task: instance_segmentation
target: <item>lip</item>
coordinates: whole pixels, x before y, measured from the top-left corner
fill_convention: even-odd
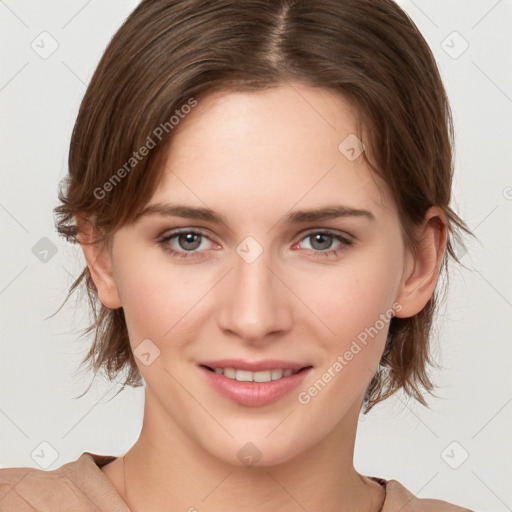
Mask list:
[[[274,403],[300,385],[312,369],[312,365],[288,362],[290,361],[267,360],[258,362],[250,362],[238,360],[218,360],[200,363],[199,369],[206,380],[219,394],[240,405],[248,407],[260,407]],[[287,377],[265,383],[249,382],[241,382],[215,373],[207,369],[206,366],[213,368],[233,368],[251,371],[260,371],[278,368],[284,369],[289,368],[300,371]]]
[[[291,369],[295,371],[310,366],[312,366],[311,363],[304,363],[273,359],[269,359],[258,361],[254,361],[252,362],[241,359],[223,359],[219,360],[202,361],[197,364],[212,368],[232,368],[250,371],[254,372],[275,369]]]

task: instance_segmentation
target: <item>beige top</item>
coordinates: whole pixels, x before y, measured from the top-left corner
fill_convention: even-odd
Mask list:
[[[99,468],[113,461],[116,457],[85,452],[75,461],[67,463],[54,470],[48,471],[25,467],[8,468],[0,469],[0,512],[99,512],[130,512],[128,507]],[[386,480],[375,477],[370,477],[385,487],[387,495],[381,512],[474,512],[469,509],[456,506],[443,501],[417,498],[396,480]]]

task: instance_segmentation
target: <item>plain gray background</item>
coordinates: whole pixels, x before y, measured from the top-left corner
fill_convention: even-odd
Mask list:
[[[88,349],[88,339],[78,339],[79,329],[87,324],[86,308],[74,299],[55,317],[45,320],[60,305],[70,284],[85,265],[82,253],[59,238],[54,229],[52,211],[57,204],[57,184],[66,173],[69,138],[81,99],[101,54],[117,28],[136,5],[137,1],[61,0],[49,2],[0,0],[1,73],[0,78],[1,140],[0,226],[1,230],[0,291],[1,316],[0,389],[0,467],[27,466],[52,470],[76,458],[84,451],[115,455],[124,454],[138,437],[142,421],[144,388],[128,389],[109,402],[119,387],[98,377],[87,395],[78,400],[72,398],[86,389],[92,375],[79,373],[78,364]],[[512,239],[510,235],[512,220],[512,65],[512,2],[508,0],[404,0],[399,2],[418,26],[435,54],[452,106],[456,132],[456,169],[453,206],[480,239],[457,248],[467,269],[452,267],[449,295],[436,324],[434,350],[444,369],[434,374],[440,399],[429,398],[430,410],[398,394],[361,418],[356,444],[355,463],[360,473],[398,480],[420,497],[436,497],[477,510],[503,512],[512,509],[511,467],[512,387],[510,382],[512,315]],[[43,449],[49,458],[41,462],[36,455]]]

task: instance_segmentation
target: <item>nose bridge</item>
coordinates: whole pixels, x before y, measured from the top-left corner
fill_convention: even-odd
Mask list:
[[[283,294],[282,285],[271,270],[276,265],[273,261],[271,250],[261,244],[253,237],[249,236],[244,239],[236,248],[233,258],[233,268],[224,300],[222,302],[223,311],[220,317],[222,321],[222,327],[238,333],[242,338],[256,340],[263,337],[269,332],[286,329],[291,315],[287,309],[286,298]]]

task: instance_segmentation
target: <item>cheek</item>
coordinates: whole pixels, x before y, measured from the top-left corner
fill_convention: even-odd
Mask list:
[[[309,271],[300,278],[289,276],[289,282],[294,282],[294,292],[304,302],[293,306],[294,300],[290,299],[289,306],[303,312],[305,305],[311,313],[304,316],[300,314],[297,321],[310,330],[312,335],[327,352],[342,353],[349,348],[353,339],[364,338],[365,330],[375,325],[393,302],[393,293],[397,279],[397,253],[381,243],[372,250],[363,250],[335,266],[325,267],[314,275]],[[192,331],[199,328],[206,308],[213,308],[208,296],[220,275],[207,265],[178,265],[172,261],[172,256],[153,253],[156,257],[148,258],[148,249],[126,251],[117,268],[117,280],[132,346],[136,346],[144,339],[149,338],[160,348],[169,343],[179,347],[194,335]],[[375,346],[379,350],[377,340],[383,336],[368,336],[368,348]],[[378,331],[383,330],[380,321],[377,325]],[[369,356],[372,350],[365,349],[365,354]]]
[[[374,254],[372,258],[360,257],[355,264],[345,267],[329,279],[328,292],[318,290],[308,297],[320,313],[321,319],[334,333],[321,326],[324,334],[316,338],[323,348],[323,356],[316,374],[299,391],[297,399],[310,419],[321,413],[324,419],[324,433],[343,416],[351,405],[361,398],[377,369],[386,341],[394,296],[394,289],[398,278],[396,272],[395,259]]]
[[[390,307],[393,303],[399,277],[397,273],[396,258],[386,257],[386,251],[380,249],[355,256],[345,262],[341,262],[340,266],[329,268],[323,279],[306,283],[299,293],[307,298],[306,302],[317,316],[324,334],[320,338],[328,350],[346,350],[354,339],[364,339],[364,333],[371,329],[373,336],[368,338],[377,340],[385,336],[389,323],[381,320],[383,314],[389,319],[391,312]],[[376,336],[373,326],[382,332],[382,336]],[[324,283],[323,287],[318,285]]]
[[[175,334],[188,325],[194,316],[194,308],[209,289],[208,281],[200,273],[185,267],[180,267],[161,259],[142,263],[134,254],[130,259],[126,258],[122,260],[122,265],[119,269],[120,284],[120,293],[131,343],[134,347],[144,339],[148,338],[158,345],[163,345],[164,340],[183,339]]]

